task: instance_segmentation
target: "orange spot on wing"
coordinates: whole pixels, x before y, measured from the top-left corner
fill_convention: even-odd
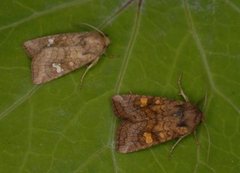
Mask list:
[[[145,141],[147,144],[151,144],[153,142],[152,135],[151,133],[147,132],[146,132],[142,135],[145,137]]]
[[[145,107],[146,106],[148,102],[148,98],[144,97],[143,96],[140,100],[141,105],[140,103],[141,108],[142,107]]]

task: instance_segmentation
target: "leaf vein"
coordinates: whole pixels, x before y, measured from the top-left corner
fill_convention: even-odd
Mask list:
[[[80,0],[76,0],[74,1],[66,3],[63,3],[52,8],[44,10],[39,12],[35,12],[31,15],[27,17],[23,18],[20,20],[0,27],[0,31],[2,31],[9,28],[15,27],[24,23],[30,21],[34,19],[50,13],[63,9],[78,5],[78,4],[82,4],[89,1],[90,0],[78,1]]]
[[[203,63],[203,65],[205,69],[210,86],[213,91],[220,96],[231,106],[232,106],[237,113],[240,114],[240,109],[224,94],[217,88],[213,79],[211,73],[210,67],[208,63],[206,53],[204,49],[198,34],[195,27],[192,17],[189,7],[189,6],[186,0],[184,0],[184,8],[187,21],[190,29],[192,33],[193,38],[199,51],[201,59]]]

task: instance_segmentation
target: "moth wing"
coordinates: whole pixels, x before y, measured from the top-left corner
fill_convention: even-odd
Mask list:
[[[152,119],[156,118],[159,119],[163,117],[170,116],[180,112],[180,114],[182,109],[181,107],[184,103],[181,101],[172,101],[168,99],[160,97],[147,96],[139,95],[116,95],[112,97],[113,105],[113,109],[115,113],[115,115],[119,117],[124,119],[128,119],[134,122],[135,122]]]
[[[112,97],[113,105],[113,109],[116,115],[121,118],[128,119],[132,121],[138,121],[145,120],[151,118],[147,115],[151,115],[146,112],[146,111],[144,112],[140,104],[138,104],[141,97],[140,95],[116,95]],[[148,100],[149,99],[153,97],[148,96]]]
[[[155,135],[148,130],[149,126],[153,125],[153,123],[151,122],[145,121],[134,123],[133,123],[129,121],[123,121],[118,128],[117,133],[116,146],[116,150],[121,153],[127,153],[132,152],[151,147],[151,146],[159,143],[159,142]]]
[[[86,55],[82,55],[81,50],[82,52],[81,48],[77,47],[66,48],[62,47],[49,47],[51,48],[46,48],[44,49],[32,59],[32,79],[34,84],[39,84],[44,83],[64,75],[85,65],[91,62],[95,57],[92,56],[88,54]]]
[[[87,44],[92,44],[95,48],[96,46],[96,41],[101,42],[102,46],[106,48],[110,42],[108,38],[103,36],[97,32],[83,32],[81,33],[70,33],[58,34],[47,36],[42,37],[34,39],[24,42],[24,47],[29,55],[29,56],[33,58],[34,57],[41,52],[44,48],[57,47],[65,47],[81,45],[83,46],[86,44],[86,40],[91,40],[87,42],[89,43]],[[103,48],[101,46],[97,46],[100,48],[100,55],[104,52]],[[95,41],[95,43],[91,42]]]
[[[30,40],[27,41],[23,44],[26,51],[28,55],[32,58],[41,52],[43,48],[46,48],[51,46],[52,40],[55,40],[57,36],[58,37],[62,35],[60,34],[56,34],[58,35],[47,36],[34,39]]]
[[[121,153],[127,153],[136,151],[148,148],[154,145],[166,142],[170,140],[178,138],[185,135],[190,134],[189,128],[185,126],[181,126],[183,127],[177,125],[178,121],[173,117],[169,118],[171,119],[161,120],[152,120],[136,122],[127,121],[127,120],[123,121],[118,128],[117,133],[116,146],[116,150]]]

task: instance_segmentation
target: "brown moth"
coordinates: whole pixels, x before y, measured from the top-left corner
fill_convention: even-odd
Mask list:
[[[202,120],[203,116],[201,111],[195,106],[189,102],[187,98],[181,90],[181,93],[186,100],[184,101],[171,100],[163,97],[159,97],[139,95],[116,95],[112,97],[113,105],[113,109],[116,115],[123,120],[117,130],[116,145],[116,150],[121,153],[127,153],[136,151],[150,147],[154,145],[158,144],[174,139],[184,137],[190,134],[195,130],[197,126]]]
[[[98,32],[85,32],[81,33],[71,33],[59,34],[42,37],[27,41],[24,44],[27,54],[32,58],[32,62],[31,66],[32,70],[32,79],[34,84],[41,84],[52,80],[64,75],[85,65],[90,64],[89,68],[96,64],[100,57],[105,51],[110,42],[109,38],[103,34]]]

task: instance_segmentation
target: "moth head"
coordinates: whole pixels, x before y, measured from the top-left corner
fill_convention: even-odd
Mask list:
[[[105,43],[105,47],[108,47],[109,43],[110,45],[110,40],[104,33],[103,38]]]
[[[89,32],[88,34],[92,36],[92,37],[96,37],[97,35],[97,37],[101,36],[103,40],[102,44],[103,42],[105,46],[105,48],[110,44],[110,40],[107,36],[106,34],[96,27],[87,23],[80,23],[87,26],[95,30],[97,32]]]
[[[85,35],[82,39],[80,43],[84,49],[88,52],[91,50],[92,53],[94,51],[99,52],[104,52],[105,48],[107,48],[110,43],[110,41],[108,37],[98,32],[90,32],[86,34]]]
[[[186,102],[181,108],[179,112],[178,111],[179,121],[178,126],[183,127],[183,126],[188,128],[191,133],[202,120],[203,119],[203,115],[201,111],[195,106],[188,102]]]

